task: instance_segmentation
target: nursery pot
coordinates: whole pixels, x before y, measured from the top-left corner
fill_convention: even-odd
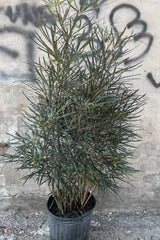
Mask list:
[[[93,210],[95,206],[96,201],[93,195],[92,196],[93,203],[93,208],[88,211],[82,215],[77,217],[67,218],[59,217],[54,215],[49,209],[49,207],[53,200],[53,199],[52,195],[48,200],[47,205],[47,209],[49,222],[50,232],[50,240],[87,240],[88,238],[89,230],[89,226]]]

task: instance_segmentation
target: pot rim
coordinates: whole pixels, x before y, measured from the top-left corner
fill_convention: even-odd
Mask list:
[[[89,215],[94,209],[96,204],[96,200],[93,194],[92,196],[94,199],[94,205],[91,209],[80,216],[74,217],[64,217],[56,216],[50,211],[48,206],[49,202],[49,201],[51,197],[54,198],[52,195],[48,198],[47,205],[47,210],[49,214],[50,215],[56,219],[57,220],[67,222],[71,221],[75,221],[76,218],[76,221],[81,220]]]

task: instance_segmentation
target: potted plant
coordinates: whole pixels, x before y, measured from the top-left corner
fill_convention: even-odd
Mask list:
[[[136,130],[136,122],[143,103],[143,97],[139,95],[137,90],[133,90],[130,73],[136,66],[123,66],[126,52],[125,48],[130,38],[121,33],[118,37],[113,32],[99,26],[94,19],[87,16],[89,12],[98,0],[80,2],[67,0],[46,0],[46,9],[53,15],[55,20],[53,24],[44,23],[40,25],[39,30],[36,34],[34,40],[44,55],[34,66],[37,74],[35,78],[25,82],[32,93],[27,97],[30,102],[28,109],[23,116],[23,120],[28,130],[24,135],[17,131],[10,144],[15,150],[7,153],[5,161],[18,163],[18,170],[28,169],[29,173],[25,177],[25,181],[33,177],[39,185],[47,182],[51,193],[47,205],[50,222],[51,240],[86,240],[88,236],[88,228],[92,211],[95,205],[95,199],[92,194],[97,188],[105,192],[111,191],[118,196],[119,181],[124,181],[133,170],[128,160],[133,155],[132,143],[139,140]]]

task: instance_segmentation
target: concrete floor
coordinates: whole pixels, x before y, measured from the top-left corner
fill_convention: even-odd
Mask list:
[[[95,211],[92,217],[91,223],[90,230],[89,240],[160,240],[160,213],[153,211],[148,211],[127,213],[109,212],[104,213]],[[9,210],[0,214],[0,240],[49,240],[49,230],[47,216],[45,211],[39,212],[26,212],[18,207],[13,210]]]

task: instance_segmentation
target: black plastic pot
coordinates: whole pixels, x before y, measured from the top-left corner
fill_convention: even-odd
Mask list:
[[[49,222],[50,232],[50,240],[87,240],[88,238],[89,230],[89,226],[92,214],[96,201],[94,197],[92,195],[92,197],[94,200],[94,204],[93,208],[81,216],[74,218],[66,218],[58,217],[52,214],[49,209],[50,204],[52,200],[52,195],[48,200],[47,205],[47,209]]]

